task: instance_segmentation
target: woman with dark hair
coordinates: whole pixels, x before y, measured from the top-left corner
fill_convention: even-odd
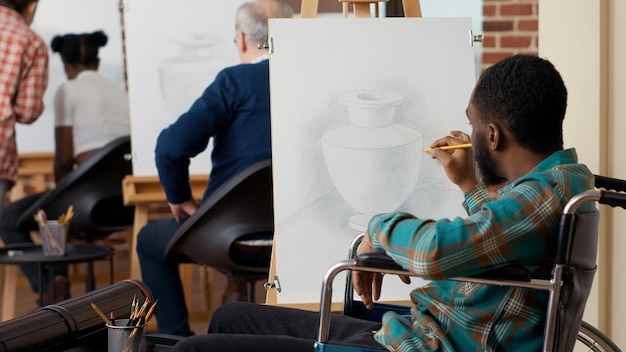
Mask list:
[[[69,34],[62,36],[57,36],[52,39],[51,46],[52,51],[60,54],[68,80],[57,91],[55,98],[55,111],[56,123],[55,133],[56,147],[54,173],[57,181],[73,169],[75,163],[79,164],[83,162],[100,148],[112,140],[130,133],[128,102],[126,93],[119,87],[101,77],[97,72],[100,60],[98,54],[99,48],[105,46],[107,42],[107,37],[101,30],[87,34]]]
[[[78,34],[69,34],[53,37],[51,44],[52,52],[60,54],[68,81],[62,84],[57,90],[54,103],[55,107],[55,146],[54,175],[56,183],[73,170],[75,166],[84,162],[100,148],[116,138],[130,134],[129,110],[126,92],[120,87],[101,77],[97,71],[99,64],[99,48],[105,46],[108,38],[104,32],[97,31],[92,33]],[[28,229],[23,228],[17,229],[15,221],[26,209],[41,197],[43,193],[39,193],[21,199],[8,205],[5,210],[5,215],[0,222],[0,236],[5,244],[32,242],[28,231],[36,231],[36,227]],[[51,298],[54,289],[57,301],[69,298],[69,283],[66,265],[56,265],[48,270],[54,270],[54,282],[47,282],[48,272],[43,273],[45,291],[41,305],[53,304]],[[39,292],[38,281],[38,265],[21,265],[21,267],[34,292]]]

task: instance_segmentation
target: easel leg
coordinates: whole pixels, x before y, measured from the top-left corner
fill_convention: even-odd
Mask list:
[[[2,311],[1,320],[4,321],[12,319],[15,317],[15,306],[17,283],[16,285],[18,267],[14,265],[4,265],[4,279],[3,286],[2,307]]]

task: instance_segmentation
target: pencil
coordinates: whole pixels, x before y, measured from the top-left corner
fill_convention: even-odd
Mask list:
[[[91,304],[92,307],[105,323],[109,324],[110,322],[108,318],[104,314],[97,306],[96,304],[92,303]]]
[[[449,145],[447,146],[435,147],[438,148],[441,150],[447,150],[460,149],[471,148],[473,144],[469,143],[465,143],[467,144]],[[434,148],[429,148],[431,147],[424,149],[425,152],[432,152]]]
[[[135,310],[136,302],[136,294],[135,294],[131,303],[130,318],[131,320],[133,317],[133,315]]]
[[[146,312],[145,318],[145,322],[148,322],[151,318],[155,308],[158,301],[158,298],[151,306],[147,313]]]
[[[51,247],[56,247],[56,248],[61,254],[63,251],[63,249],[60,244],[50,230],[47,225],[46,226],[47,221],[45,217],[45,214],[43,214],[43,210],[41,210],[35,215],[34,216],[35,218],[44,229],[48,236],[47,237],[50,241]]]

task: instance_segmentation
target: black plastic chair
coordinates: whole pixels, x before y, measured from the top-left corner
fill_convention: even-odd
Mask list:
[[[222,185],[205,200],[195,214],[186,220],[170,241],[164,254],[166,260],[178,263],[194,263],[212,267],[228,276],[239,276],[246,279],[248,301],[253,301],[255,281],[268,278],[271,252],[271,241],[274,233],[271,159],[255,163],[234,176]],[[252,260],[241,260],[243,254],[251,254]]]
[[[127,175],[132,174],[131,151],[130,136],[124,136],[110,142],[99,150],[87,160],[67,175],[52,189],[48,191],[18,218],[17,227],[26,231],[38,228],[33,216],[39,209],[43,209],[49,219],[56,219],[72,205],[74,214],[69,227],[69,236],[90,243],[116,232],[125,230],[132,227],[134,218],[134,208],[123,205],[123,197],[122,180]],[[92,275],[88,273],[88,280],[93,280]]]

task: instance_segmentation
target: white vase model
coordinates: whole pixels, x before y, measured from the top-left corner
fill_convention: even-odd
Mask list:
[[[330,176],[336,188],[348,204],[359,213],[350,217],[347,222],[351,228],[361,231],[366,230],[370,218],[375,214],[394,211],[411,195],[418,181],[422,157],[422,134],[416,130],[394,123],[396,108],[404,101],[404,97],[397,93],[385,91],[354,91],[339,95],[339,101],[347,107],[350,123],[324,133],[322,137],[323,153]]]

